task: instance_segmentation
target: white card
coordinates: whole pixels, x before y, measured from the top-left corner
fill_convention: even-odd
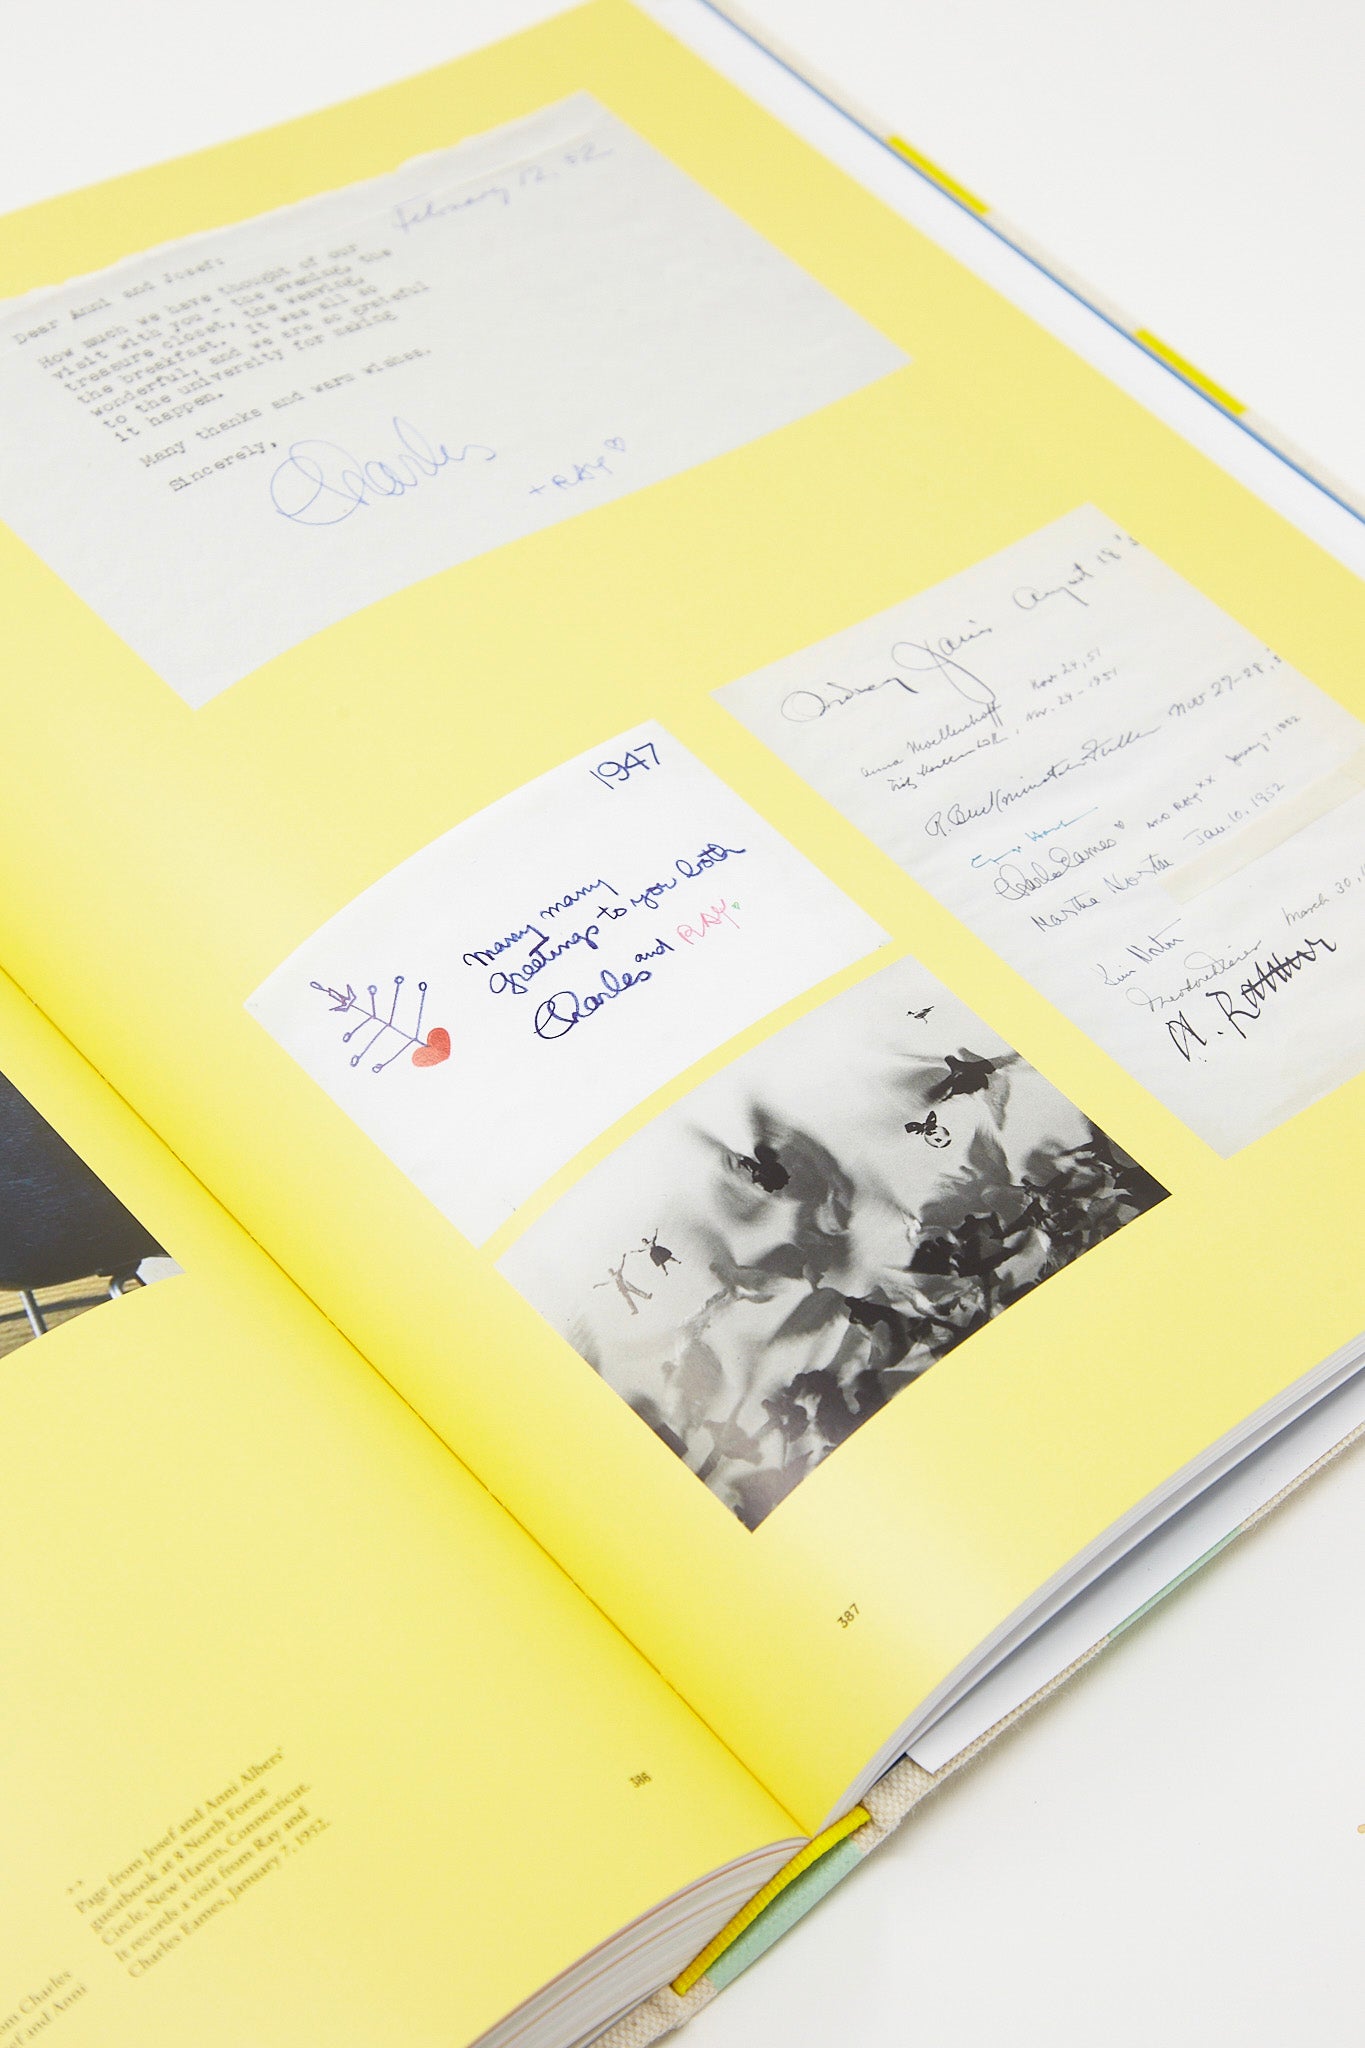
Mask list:
[[[554,769],[454,828],[367,889],[302,945],[250,998],[246,1007],[461,1231],[484,1241],[538,1186],[645,1096],[734,1035],[887,941],[875,923],[658,724],[648,723]]]
[[[423,577],[712,458],[843,397],[905,363],[902,353],[585,93],[531,117],[368,182],[133,259],[111,270],[14,302],[0,321],[0,516],[193,706],[198,704],[312,633]]]
[[[927,592],[715,693],[737,716],[1219,1152],[1232,1154],[1361,1069],[1365,958],[1365,727],[1094,508],[1084,507]]]

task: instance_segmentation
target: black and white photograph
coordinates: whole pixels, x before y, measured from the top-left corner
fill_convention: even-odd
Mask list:
[[[745,1526],[753,1530],[816,1466],[935,1363],[1030,1290],[1165,1198],[1162,1185],[913,959],[905,958],[828,1001],[699,1086],[598,1165],[526,1232],[500,1261],[500,1270]]]
[[[139,1221],[6,1076],[0,1073],[0,1359],[106,1301],[181,1271],[148,1229]]]

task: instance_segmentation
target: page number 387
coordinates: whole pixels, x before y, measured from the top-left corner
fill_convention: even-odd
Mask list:
[[[838,1624],[841,1629],[848,1629],[858,1617],[859,1611],[857,1603],[851,1603],[837,1618]]]

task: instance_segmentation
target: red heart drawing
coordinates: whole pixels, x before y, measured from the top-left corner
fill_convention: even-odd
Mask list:
[[[449,1032],[443,1027],[437,1026],[428,1031],[425,1043],[417,1047],[412,1054],[412,1065],[419,1067],[428,1067],[438,1065],[450,1057],[451,1043]]]

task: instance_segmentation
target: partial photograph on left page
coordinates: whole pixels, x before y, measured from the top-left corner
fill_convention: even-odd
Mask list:
[[[181,1271],[156,1239],[4,1074],[0,1072],[0,1359],[113,1298]]]
[[[199,706],[265,662],[370,603],[475,556],[722,455],[843,398],[905,365],[906,355],[585,92],[376,179],[145,254],[0,308],[0,517],[190,705]]]

